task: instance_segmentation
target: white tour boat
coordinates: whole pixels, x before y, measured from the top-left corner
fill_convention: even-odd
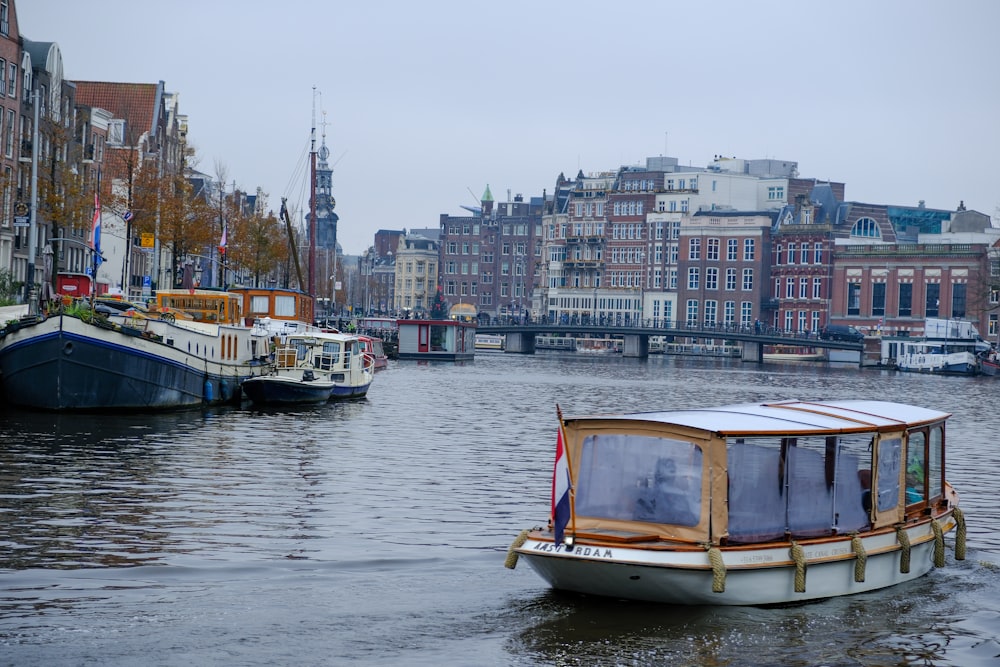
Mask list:
[[[791,401],[607,416],[561,417],[550,524],[522,532],[510,547],[506,565],[513,568],[520,556],[555,589],[601,596],[676,604],[758,605],[792,603],[880,589],[916,578],[945,563],[944,535],[956,527],[955,558],[965,557],[965,526],[957,496],[944,477],[946,412],[870,399],[825,402]]]

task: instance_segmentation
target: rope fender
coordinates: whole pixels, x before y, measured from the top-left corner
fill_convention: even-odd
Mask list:
[[[852,550],[856,558],[854,570],[854,578],[855,582],[865,582],[866,570],[867,554],[861,539],[856,533],[852,538],[851,542]]]
[[[793,541],[790,550],[790,554],[795,563],[796,569],[794,581],[794,590],[798,593],[804,593],[806,589],[805,581],[806,579],[806,562],[803,548],[797,543]]]
[[[518,561],[519,555],[515,550],[520,547],[526,542],[530,530],[525,529],[520,532],[509,547],[504,563],[504,566],[509,569],[515,569]]]
[[[910,572],[910,563],[911,547],[908,535],[906,532],[905,527],[901,525],[896,525],[896,532],[897,540],[902,548],[900,558],[900,573],[907,574]]]
[[[943,530],[937,520],[932,520],[931,525],[934,535],[934,555],[933,562],[935,567],[938,568],[945,566],[945,554]]]
[[[955,507],[953,512],[957,525],[955,547],[955,556],[956,560],[965,560],[966,556],[966,524],[964,514],[960,508]]]
[[[712,589],[713,593],[723,593],[725,590],[725,584],[727,571],[723,559],[721,552],[718,548],[709,546],[707,548],[709,560],[712,566],[713,578]]]

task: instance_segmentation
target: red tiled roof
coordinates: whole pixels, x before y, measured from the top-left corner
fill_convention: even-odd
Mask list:
[[[127,127],[126,132],[130,134],[129,125],[136,137],[145,132],[155,133],[152,127],[154,115],[158,101],[158,84],[104,82],[84,81],[74,81],[76,88],[76,104],[100,108],[112,113],[115,118],[124,119]]]

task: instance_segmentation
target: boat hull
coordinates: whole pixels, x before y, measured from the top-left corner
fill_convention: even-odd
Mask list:
[[[857,581],[855,575],[856,558],[852,550],[851,536],[799,542],[805,558],[804,591],[796,591],[796,564],[790,554],[790,543],[747,546],[719,549],[726,567],[723,592],[713,592],[715,577],[707,552],[702,549],[673,550],[620,544],[576,542],[571,551],[555,547],[548,533],[536,530],[516,552],[535,571],[554,588],[589,595],[681,605],[764,605],[793,603],[853,594],[885,588],[918,578],[932,569],[936,543],[930,523],[926,522],[907,528],[910,545],[908,572],[902,572],[903,551],[893,530],[861,537],[866,556],[864,581]],[[954,521],[949,517],[941,522],[943,533],[955,527]]]
[[[256,404],[297,404],[320,403],[328,401],[331,397],[334,387],[334,383],[320,380],[309,381],[281,376],[262,376],[249,379],[243,382],[243,390],[251,401]]]
[[[924,354],[917,354],[907,355],[899,359],[897,366],[899,370],[907,372],[966,375],[975,375],[980,371],[976,356],[970,352],[954,352],[956,353]]]
[[[330,398],[333,400],[345,400],[366,397],[372,382],[370,379],[349,383],[335,383]],[[366,373],[367,378],[371,377],[371,372]]]
[[[206,354],[189,351],[188,346],[170,345],[128,329],[95,326],[73,317],[59,315],[8,333],[0,344],[0,379],[7,402],[12,405],[54,411],[140,410],[182,408],[239,401],[243,379],[262,373],[266,366],[260,362],[228,363],[211,360],[217,347],[200,343],[195,346]]]

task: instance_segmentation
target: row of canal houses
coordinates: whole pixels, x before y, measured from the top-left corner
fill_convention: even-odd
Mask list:
[[[478,208],[467,207],[471,216],[440,216],[440,286],[449,304],[473,304],[482,317],[663,324],[708,323],[751,326],[758,322],[786,331],[815,332],[828,323],[850,324],[865,330],[920,335],[927,317],[969,320],[994,343],[998,339],[999,232],[988,215],[958,205],[955,210],[930,209],[923,204],[904,206],[847,201],[844,184],[799,176],[797,162],[771,159],[747,160],[717,156],[705,167],[680,166],[678,158],[652,157],[645,163],[568,179],[559,175],[553,192],[526,200],[520,195],[496,203],[488,186]]]
[[[167,91],[163,81],[139,83],[71,80],[65,77],[62,55],[56,42],[29,39],[28,27],[19,25],[15,0],[0,0],[0,285],[35,284],[34,297],[45,301],[50,287],[61,293],[85,293],[94,278],[98,293],[117,290],[136,300],[163,286],[171,287],[180,280],[182,266],[174,260],[169,247],[150,232],[165,216],[156,194],[155,178],[165,181],[184,174],[194,193],[217,209],[252,211],[261,204],[259,194],[224,190],[224,185],[186,165],[188,118],[179,111],[178,94]],[[215,284],[218,258],[211,243],[205,255],[195,255],[202,287]],[[100,245],[104,261],[94,275],[90,234],[97,202],[100,206],[103,232]],[[38,232],[31,238],[31,217]]]

